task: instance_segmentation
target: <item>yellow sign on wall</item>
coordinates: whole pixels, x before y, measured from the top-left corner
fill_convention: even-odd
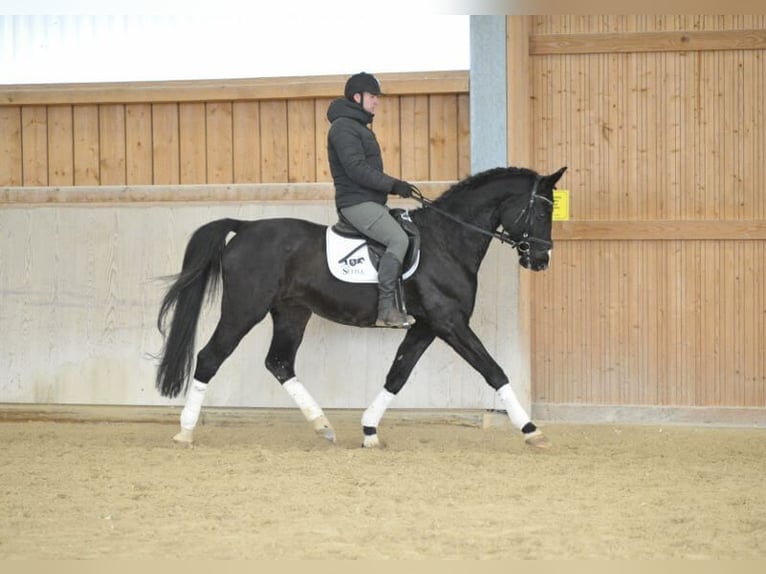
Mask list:
[[[569,190],[554,190],[553,192],[554,200],[553,213],[552,217],[553,221],[567,221],[570,219],[569,206]]]

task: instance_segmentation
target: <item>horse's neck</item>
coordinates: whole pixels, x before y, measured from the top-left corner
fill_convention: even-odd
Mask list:
[[[477,271],[489,247],[492,237],[460,223],[461,222],[480,228],[489,234],[496,230],[500,223],[500,218],[498,200],[490,195],[477,194],[476,198],[482,201],[466,201],[466,197],[454,196],[438,204],[438,209],[443,210],[459,221],[448,218],[440,214],[433,214],[433,218],[439,218],[443,221],[436,227],[435,232],[440,235],[441,243],[448,246],[448,251],[456,257],[467,263],[473,271]]]
[[[507,194],[496,188],[485,190],[481,192],[466,190],[458,195],[447,198],[439,207],[461,221],[480,228],[491,234],[500,226],[500,207],[507,198]]]

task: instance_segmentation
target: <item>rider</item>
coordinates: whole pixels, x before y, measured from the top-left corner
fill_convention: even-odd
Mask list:
[[[386,250],[380,261],[378,272],[379,293],[376,326],[407,328],[416,322],[413,317],[402,312],[396,304],[396,286],[401,275],[403,262],[408,246],[408,237],[402,228],[389,213],[386,203],[388,194],[396,194],[407,199],[412,193],[412,184],[384,173],[380,146],[371,127],[381,91],[379,82],[373,75],[362,72],[348,78],[344,91],[344,98],[335,99],[328,108],[327,117],[331,124],[328,134],[328,159],[334,183],[336,208],[355,228],[366,236],[386,246]]]

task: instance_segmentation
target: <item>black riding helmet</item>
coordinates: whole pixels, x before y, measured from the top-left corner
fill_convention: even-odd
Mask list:
[[[365,72],[361,72],[353,75],[347,80],[344,91],[344,95],[348,100],[353,100],[354,94],[367,92],[374,95],[383,95],[378,80],[371,74]]]

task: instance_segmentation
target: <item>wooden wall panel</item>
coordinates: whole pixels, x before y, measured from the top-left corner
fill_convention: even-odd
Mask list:
[[[232,149],[233,157],[233,183],[243,183],[261,181],[261,172],[260,119],[259,102],[248,102],[234,102],[232,111],[233,119],[232,133],[233,137]]]
[[[125,145],[126,159],[126,182],[130,185],[145,185],[153,183],[152,111],[151,104],[127,104],[125,108],[125,135],[126,141]]]
[[[206,104],[206,137],[207,183],[229,183],[233,181],[233,119],[232,104],[228,102],[211,102]]]
[[[55,86],[13,86],[0,88],[0,110],[4,114],[2,140],[9,152],[0,164],[0,180],[12,185],[192,184],[331,181],[326,155],[327,107],[342,90],[343,77],[285,78],[220,82],[174,82]],[[380,74],[388,95],[382,98],[373,127],[380,139],[386,169],[416,181],[455,179],[458,173],[468,176],[470,146],[467,72],[440,72],[436,73]],[[66,124],[66,108],[72,109],[72,157],[68,159]],[[21,116],[26,117],[27,138],[23,138]],[[58,121],[52,125],[48,113]]]
[[[22,157],[23,159],[21,132],[21,108],[17,106],[6,106],[0,108],[0,185],[17,186],[22,186]]]
[[[316,130],[317,126],[315,114],[315,104],[313,100],[289,100],[287,106],[288,164],[288,182],[309,182],[316,181]]]
[[[100,169],[99,120],[98,106],[89,104],[87,105],[74,105],[73,110],[74,134],[74,185],[100,185]]]
[[[401,166],[402,178],[409,180],[423,180],[428,178],[430,167],[430,150],[428,129],[429,119],[428,100],[427,96],[402,96],[400,102]]]
[[[766,335],[766,292],[757,277],[766,271],[763,257],[766,235],[763,187],[766,169],[763,159],[766,148],[766,66],[759,38],[766,38],[766,18],[731,16],[553,16],[531,18],[531,97],[533,166],[544,172],[570,165],[560,186],[570,190],[572,222],[555,225],[552,269],[531,276],[533,349],[543,350],[533,353],[533,401],[548,404],[744,407],[766,407],[766,366],[761,343]],[[697,48],[678,50],[672,39],[686,33]],[[755,40],[743,47],[741,35]]]
[[[74,185],[74,150],[73,113],[72,106],[64,105],[62,106],[49,106],[48,111],[48,177],[49,185],[58,186],[69,186]]]
[[[152,162],[153,183],[159,185],[180,183],[180,173],[179,110],[178,105],[173,103],[152,104]]]
[[[207,149],[206,114],[204,103],[180,103],[178,114],[179,119],[180,179],[181,184],[192,184],[207,181],[207,159],[206,155]]]
[[[288,155],[288,138],[287,105],[286,101],[269,101],[261,103],[260,129],[262,141],[261,150],[261,175],[263,183],[287,181],[289,176]]]
[[[429,171],[433,178],[439,180],[457,180],[457,158],[458,136],[457,109],[457,99],[453,96],[432,95],[429,99],[429,128],[430,160]]]
[[[100,184],[105,185],[118,185],[126,183],[126,146],[125,105],[116,104],[99,106],[99,139],[100,161]]]
[[[745,96],[753,91],[734,75],[742,57],[731,53],[713,52],[708,54],[688,55],[668,54],[654,55],[585,56],[591,61],[577,64],[578,70],[570,63],[552,66],[539,74],[539,78],[556,78],[535,83],[535,89],[548,91],[552,89],[577,99],[572,110],[563,109],[565,98],[532,103],[539,124],[533,138],[537,155],[549,170],[565,161],[571,162],[577,192],[572,197],[572,209],[578,218],[594,220],[697,219],[730,219],[763,218],[763,201],[754,192],[753,184],[762,183],[762,176],[753,159],[763,146],[763,105]],[[558,144],[543,139],[560,133]],[[622,82],[629,82],[634,88],[626,90]],[[750,57],[750,65],[763,59]],[[578,141],[587,142],[584,146],[573,145]],[[546,58],[550,65],[556,60]]]
[[[48,186],[48,179],[47,108],[43,106],[31,106],[22,108],[21,126],[22,130],[22,146],[23,162],[22,166],[23,182],[25,186]]]
[[[456,180],[463,179],[471,175],[470,140],[470,102],[467,94],[462,94],[457,96],[457,175]]]
[[[315,121],[314,132],[315,166],[316,182],[331,182],[332,178],[329,167],[327,149],[327,134],[329,130],[330,124],[327,118],[327,111],[332,99],[330,98],[318,98],[314,100],[314,114]]]
[[[635,405],[764,406],[766,362],[758,343],[766,336],[764,293],[757,276],[766,272],[762,242],[667,242],[663,241],[611,242],[559,242],[550,271],[534,276],[535,320],[534,400],[538,402]]]
[[[381,99],[381,103],[377,109],[372,128],[376,135],[380,145],[384,169],[390,176],[401,178],[401,172],[400,119],[400,106],[398,98],[389,97]]]

